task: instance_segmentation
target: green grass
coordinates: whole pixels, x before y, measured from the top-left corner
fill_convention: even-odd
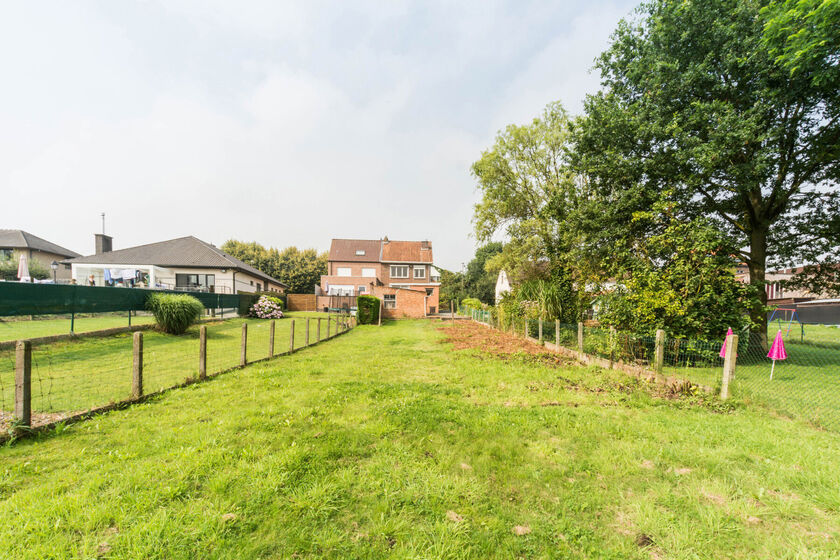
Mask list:
[[[32,411],[38,413],[70,413],[126,399],[131,395],[133,348],[132,332],[107,337],[91,338],[34,346],[32,353]],[[144,390],[148,393],[178,384],[198,374],[198,326],[192,326],[185,335],[175,336],[153,331],[144,331]],[[208,324],[207,363],[208,374],[236,366],[240,363],[241,330],[243,321],[248,323],[248,357],[250,361],[268,357],[269,320],[236,318]],[[310,317],[310,342],[316,341],[317,317],[321,316],[321,336],[325,339],[327,332],[326,315],[290,313],[290,318],[276,319],[275,354],[289,350],[291,319],[295,319],[295,349],[305,345],[305,318]],[[0,350],[0,410],[11,411],[14,400],[14,349]],[[333,322],[331,332],[336,332]]]
[[[55,319],[41,319],[29,320],[21,318],[3,318],[0,322],[0,341],[7,341],[50,336],[70,333],[71,320],[67,318]],[[112,328],[128,326],[128,320],[127,313],[119,315],[102,315],[90,317],[76,317],[74,325],[74,332],[83,333]],[[154,322],[154,317],[145,315],[131,317],[132,325],[148,324]]]
[[[451,351],[429,321],[404,321],[360,328],[330,343],[167,393],[149,402],[73,425],[53,435],[22,441],[0,451],[0,557],[17,558],[652,558],[836,558],[840,553],[840,441],[837,436],[742,405],[731,409],[698,401],[656,399],[639,381],[615,372],[574,367],[558,368],[517,357],[504,361],[469,351]],[[514,526],[528,526],[530,534],[514,535]]]

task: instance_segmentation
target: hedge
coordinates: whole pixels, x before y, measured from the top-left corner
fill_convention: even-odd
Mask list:
[[[380,300],[374,296],[366,295],[359,295],[357,298],[357,324],[373,324],[378,322],[379,316]]]

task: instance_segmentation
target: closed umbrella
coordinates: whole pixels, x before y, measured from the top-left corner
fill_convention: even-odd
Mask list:
[[[771,370],[770,378],[772,381],[776,360],[784,360],[788,357],[784,345],[781,330],[779,330],[767,356],[773,360]]]
[[[21,254],[19,264],[17,275],[18,279],[22,282],[30,282],[31,280],[28,264],[27,258],[25,254]]]

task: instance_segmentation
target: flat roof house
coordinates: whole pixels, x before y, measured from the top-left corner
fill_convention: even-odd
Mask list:
[[[385,237],[379,240],[332,239],[328,262],[328,273],[322,276],[319,290],[322,297],[348,295],[373,295],[382,301],[384,317],[421,317],[438,312],[440,280],[438,271],[433,265],[432,243],[428,241],[392,241]],[[319,302],[318,308],[326,306]]]
[[[112,250],[112,238],[103,234],[96,234],[96,254],[67,260],[72,270],[72,278],[79,284],[89,284],[91,275],[94,286],[115,285],[223,293],[268,291],[284,293],[288,286],[282,282],[237,259],[211,244],[190,236],[118,250]]]
[[[66,259],[81,256],[80,254],[65,248],[22,230],[16,229],[0,229],[0,260],[11,260],[19,261],[21,255],[25,255],[30,263],[37,262],[49,271],[53,261],[60,262]],[[59,266],[55,273],[58,280],[69,280],[71,276],[70,267]]]

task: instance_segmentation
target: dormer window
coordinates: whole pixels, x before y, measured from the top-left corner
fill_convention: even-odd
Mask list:
[[[355,253],[356,256],[364,256],[365,254],[365,250],[363,250],[359,249],[361,250],[356,250]]]

